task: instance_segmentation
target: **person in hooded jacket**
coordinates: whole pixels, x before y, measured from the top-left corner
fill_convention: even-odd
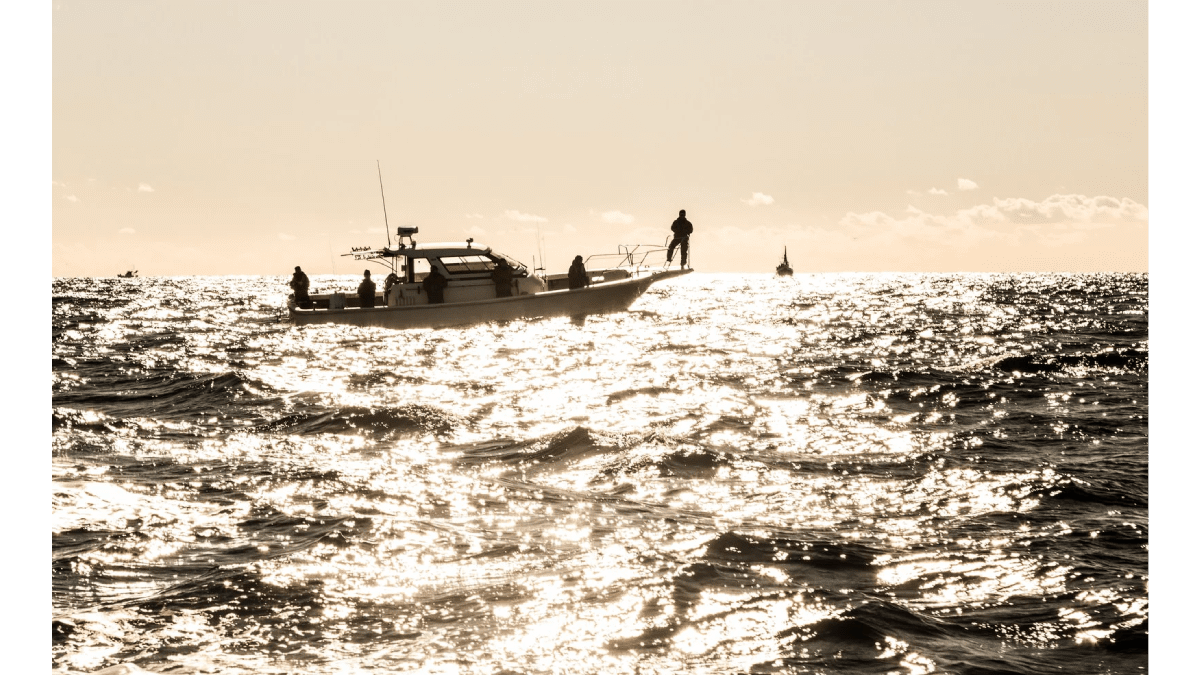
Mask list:
[[[495,286],[497,298],[508,297],[512,297],[512,291],[513,269],[502,257],[496,264],[491,273]]]
[[[693,230],[692,224],[687,220],[685,210],[679,210],[679,217],[672,223],[671,228],[674,236],[669,245],[667,255],[668,266],[672,260],[674,251],[678,247],[681,252],[681,269],[687,265],[689,242],[689,237]]]
[[[296,266],[294,274],[289,284],[295,295],[295,303],[297,307],[305,309],[310,308],[312,304],[309,294],[310,283],[308,277],[302,270],[300,266]]]
[[[590,280],[584,265],[583,256],[576,255],[568,271],[568,287],[573,290],[586,287],[590,284]]]

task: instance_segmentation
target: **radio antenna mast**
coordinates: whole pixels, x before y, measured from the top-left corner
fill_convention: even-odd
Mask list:
[[[381,171],[379,164],[379,160],[377,160],[377,169],[379,176],[381,191],[381,198],[383,205],[383,211],[385,218],[385,235],[386,233],[389,249],[391,245],[390,236],[390,227],[387,220],[386,207],[386,202],[382,180]]]

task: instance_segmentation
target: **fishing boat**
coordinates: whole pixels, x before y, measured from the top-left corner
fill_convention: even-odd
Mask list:
[[[488,322],[559,316],[580,316],[626,310],[654,282],[690,273],[691,269],[671,270],[657,264],[657,257],[666,250],[659,246],[620,246],[617,253],[593,255],[583,262],[587,273],[587,286],[569,289],[568,274],[543,275],[514,259],[476,242],[419,244],[413,238],[418,228],[397,228],[398,246],[357,247],[347,256],[383,266],[389,272],[371,307],[365,307],[355,292],[312,293],[306,302],[297,303],[294,293],[289,297],[288,310],[290,320],[299,325],[331,323],[404,329],[446,327]],[[432,294],[426,279],[434,272],[445,279],[440,302]],[[508,268],[500,282],[496,282],[496,268]]]
[[[785,246],[783,257],[781,263],[776,268],[776,274],[779,276],[793,276],[793,270],[788,261],[787,256],[786,248]]]
[[[124,273],[118,274],[116,278],[137,278],[137,271],[133,270],[129,270]]]

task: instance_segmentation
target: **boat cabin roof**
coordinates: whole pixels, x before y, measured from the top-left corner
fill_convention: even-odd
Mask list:
[[[393,248],[384,247],[364,256],[370,258],[402,258],[410,260],[427,259],[432,263],[436,260],[438,266],[448,273],[458,275],[466,273],[489,272],[498,260],[505,260],[518,276],[524,276],[529,269],[522,263],[508,256],[493,250],[489,247],[471,242],[444,242],[440,243],[401,244]]]
[[[508,257],[497,254],[493,254],[492,249],[486,246],[461,242],[445,242],[441,243],[419,243],[411,245],[402,245],[396,248],[385,248],[388,257],[399,256],[414,258],[420,258],[492,254],[498,257]]]

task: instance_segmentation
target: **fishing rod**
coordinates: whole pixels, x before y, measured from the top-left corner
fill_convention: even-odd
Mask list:
[[[379,160],[377,160],[377,170],[379,174],[379,178],[381,190],[381,199],[383,203],[383,210],[385,218],[385,234],[387,235],[388,247],[390,248],[391,244],[390,239],[390,227],[387,220],[386,207],[386,202],[382,180],[381,171],[379,164]]]
[[[540,224],[536,224],[536,237],[535,246],[537,253],[534,257],[535,258],[534,267],[535,272],[538,270],[545,271],[545,259],[542,236],[540,230]],[[541,268],[537,266],[537,259],[541,259]]]

